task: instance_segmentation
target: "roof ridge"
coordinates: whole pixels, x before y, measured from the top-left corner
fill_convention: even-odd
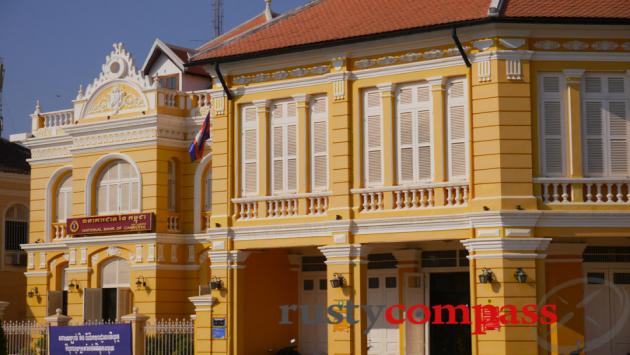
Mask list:
[[[280,21],[296,14],[308,8],[327,0],[312,0],[307,3],[303,5],[299,6],[280,15],[262,24],[237,35],[222,42],[213,47],[209,47],[202,51],[198,51],[195,55],[201,55],[210,51],[215,50],[233,42],[238,39],[241,39],[246,36],[252,34],[270,26]],[[262,13],[247,21],[234,28],[233,30],[247,23],[261,15],[264,15],[264,10]]]
[[[232,32],[236,31],[243,26],[251,22],[252,22],[260,17],[265,15],[264,11],[263,11],[248,19],[227,31],[227,32],[223,33],[217,37],[211,39],[195,49],[195,50],[199,52],[202,48],[208,44],[221,39],[223,37],[229,36]],[[223,42],[219,42],[216,46],[210,47],[199,53],[203,53],[209,49],[213,49],[218,47]],[[240,34],[235,36],[236,37],[240,36]]]

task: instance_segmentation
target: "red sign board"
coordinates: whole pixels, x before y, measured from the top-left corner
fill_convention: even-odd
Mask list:
[[[68,235],[85,235],[108,234],[121,233],[144,232],[149,232],[153,230],[153,213],[139,213],[135,214],[116,215],[104,216],[98,216],[75,218],[69,218],[66,222],[66,231]]]

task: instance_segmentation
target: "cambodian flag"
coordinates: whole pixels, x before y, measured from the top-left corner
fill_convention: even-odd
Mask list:
[[[202,157],[206,141],[210,138],[210,113],[208,113],[203,122],[199,130],[189,148],[189,153],[192,162],[193,162]]]

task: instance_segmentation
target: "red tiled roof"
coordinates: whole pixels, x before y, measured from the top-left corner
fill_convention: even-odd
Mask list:
[[[228,38],[219,39],[216,43],[211,42],[199,48],[197,54],[191,58],[191,62],[201,62],[221,58],[268,52],[280,49],[332,42],[407,30],[436,27],[442,25],[489,21],[488,10],[491,0],[315,0],[311,3],[263,24],[258,21]],[[630,19],[630,7],[625,0],[506,0],[500,17],[507,19],[555,18],[593,18],[612,19],[617,18]]]
[[[261,13],[218,37],[211,40],[198,48],[197,47],[197,51],[205,51],[212,48],[222,44],[227,41],[246,32],[259,26],[267,22],[265,14]]]
[[[575,18],[630,19],[630,3],[626,0],[505,0],[507,2],[503,12],[503,17],[520,18]]]

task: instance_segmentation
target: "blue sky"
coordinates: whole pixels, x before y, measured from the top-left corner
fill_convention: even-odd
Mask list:
[[[155,38],[188,47],[196,47],[211,37],[211,0],[181,0],[177,1],[155,0],[0,0],[0,57],[4,58],[6,73],[3,101],[4,105],[5,129],[2,135],[7,138],[10,134],[30,131],[30,115],[33,111],[35,100],[39,98],[44,111],[70,108],[80,84],[88,84],[97,76],[106,56],[112,49],[112,43],[122,41],[133,55],[137,66],[141,66]],[[224,29],[229,29],[262,11],[265,5],[264,0],[225,0]],[[275,12],[283,12],[308,2],[308,0],[273,0],[272,7]]]

